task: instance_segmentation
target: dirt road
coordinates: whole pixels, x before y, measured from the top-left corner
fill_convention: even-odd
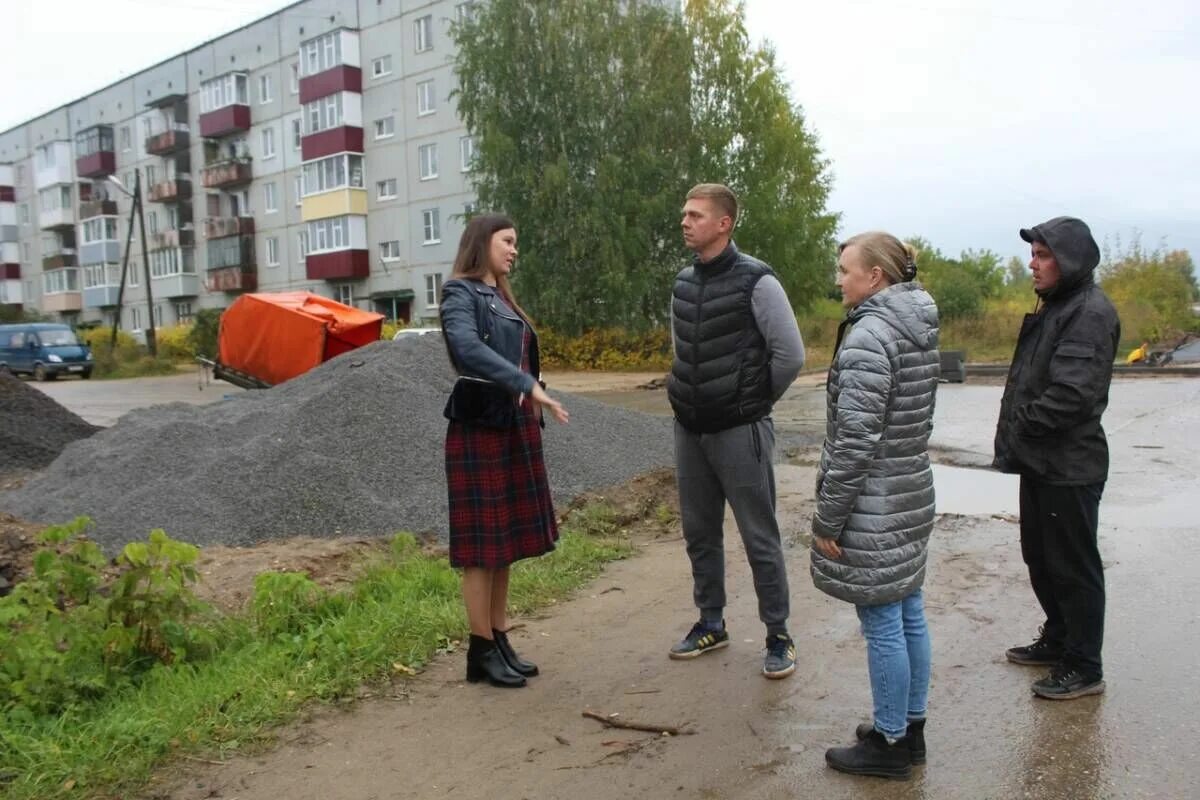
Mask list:
[[[759,676],[763,631],[756,619],[752,585],[731,521],[728,551],[732,647],[687,663],[667,660],[666,649],[693,621],[687,561],[677,535],[645,543],[639,556],[614,566],[572,600],[517,632],[515,643],[545,672],[526,689],[509,692],[463,683],[461,653],[438,660],[397,698],[368,700],[349,711],[324,711],[280,732],[280,746],[266,754],[164,774],[146,797],[192,800],[217,796],[229,800],[420,798],[792,798],[1179,798],[1200,796],[1200,780],[1185,760],[1200,732],[1200,679],[1190,665],[1200,650],[1198,544],[1190,503],[1200,483],[1200,381],[1118,382],[1107,420],[1114,466],[1100,513],[1110,601],[1107,631],[1108,694],[1067,703],[1036,700],[1027,687],[1040,673],[1005,663],[1003,649],[1029,639],[1039,621],[1018,550],[1014,481],[991,473],[939,467],[939,503],[960,513],[938,520],[927,592],[935,659],[928,738],[929,761],[909,784],[852,779],[824,767],[823,749],[845,742],[870,709],[864,650],[852,609],[812,589],[803,538],[811,508],[812,466],[781,465],[779,515],[789,540],[793,632],[799,647],[798,671],[788,680],[772,683]],[[996,386],[943,386],[939,397],[937,445],[963,463],[985,458],[1000,392]],[[640,722],[684,726],[691,734],[674,737],[610,730],[580,714],[586,708]],[[819,388],[797,386],[783,405],[799,439],[808,438]]]

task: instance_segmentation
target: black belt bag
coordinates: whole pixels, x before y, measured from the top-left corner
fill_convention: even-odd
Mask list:
[[[444,415],[448,420],[490,428],[507,429],[513,427],[516,417],[516,399],[503,387],[493,382],[467,376],[459,376],[451,392],[444,410]]]

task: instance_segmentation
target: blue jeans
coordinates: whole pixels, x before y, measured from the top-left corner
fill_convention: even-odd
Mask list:
[[[901,601],[875,606],[856,606],[857,611],[867,643],[869,674],[872,688],[875,728],[889,739],[899,739],[905,735],[908,721],[924,719],[930,678],[931,646],[924,611],[922,591],[918,590]]]

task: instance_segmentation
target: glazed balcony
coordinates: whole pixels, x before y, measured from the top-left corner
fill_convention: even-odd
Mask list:
[[[207,271],[206,282],[206,289],[211,292],[254,292],[257,288],[257,274],[255,268],[252,266],[247,268],[239,267],[230,267],[211,269]]]
[[[195,230],[191,227],[177,229],[167,229],[150,234],[150,243],[151,249],[155,250],[168,248],[193,247],[195,243]]]
[[[79,215],[81,221],[100,216],[118,216],[118,210],[116,201],[107,199],[100,199],[96,200],[90,200],[81,202]]]
[[[208,257],[208,267],[206,279],[206,288],[212,292],[230,292],[253,291],[257,288],[257,276],[253,234],[219,239],[210,242],[207,249]]]
[[[74,267],[78,264],[76,251],[72,248],[63,248],[56,251],[42,255],[42,267],[44,271]]]
[[[207,138],[217,138],[241,132],[249,131],[251,126],[251,112],[248,104],[232,104],[200,115],[200,136]]]
[[[111,125],[96,125],[81,131],[75,137],[76,164],[76,174],[82,178],[100,178],[114,173],[116,166],[114,140]]]
[[[237,186],[250,182],[253,177],[250,158],[234,158],[210,163],[201,171],[202,185],[207,189],[217,189]]]

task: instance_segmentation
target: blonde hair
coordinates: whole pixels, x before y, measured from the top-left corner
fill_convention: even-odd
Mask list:
[[[911,245],[901,241],[893,235],[879,231],[868,231],[851,237],[840,244],[838,248],[839,255],[850,246],[858,247],[864,266],[868,269],[878,266],[890,284],[912,281],[916,276],[918,251]]]
[[[731,227],[736,225],[739,210],[737,198],[733,191],[723,184],[713,183],[701,183],[693,187],[686,195],[687,200],[698,198],[708,199],[714,203],[723,214],[731,217]]]

